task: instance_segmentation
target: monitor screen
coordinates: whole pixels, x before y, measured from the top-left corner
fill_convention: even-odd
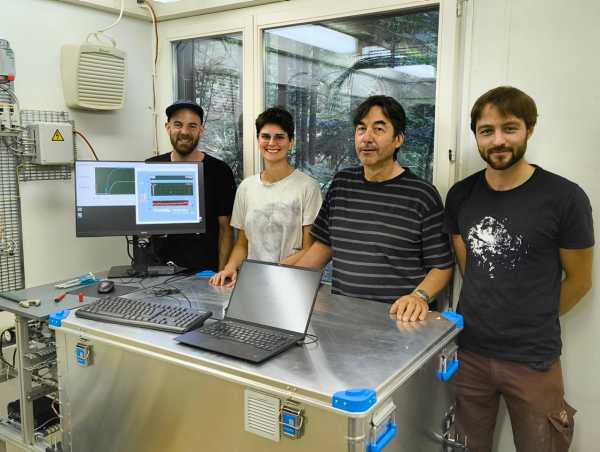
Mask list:
[[[157,163],[110,161],[76,161],[75,169],[76,235],[80,237],[103,236],[205,233],[203,163]]]

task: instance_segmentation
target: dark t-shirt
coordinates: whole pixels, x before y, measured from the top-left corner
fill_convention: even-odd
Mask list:
[[[562,346],[560,334],[559,309],[562,269],[558,249],[581,249],[593,246],[594,242],[592,213],[589,199],[579,186],[562,177],[536,167],[532,177],[521,185],[509,191],[495,191],[488,186],[483,170],[454,185],[448,194],[446,204],[446,228],[451,235],[460,234],[467,248],[465,272],[457,310],[464,316],[465,327],[459,339],[461,347],[489,357],[521,362],[549,361],[560,356]]]
[[[226,163],[205,153],[203,161],[204,167],[204,179],[206,230],[205,234],[171,234],[167,236],[152,236],[152,242],[155,253],[164,262],[172,261],[178,265],[193,270],[218,270],[219,216],[231,216],[236,188],[235,181],[231,170]],[[170,152],[145,160],[149,162],[171,162],[171,156]]]
[[[362,166],[343,170],[336,174],[311,230],[312,237],[331,247],[333,268],[332,279],[332,293],[388,303],[392,303],[399,297],[413,291],[432,268],[450,268],[454,262],[447,234],[443,232],[443,207],[441,198],[433,185],[419,178],[407,169],[397,177],[383,182],[370,182],[365,179]]]

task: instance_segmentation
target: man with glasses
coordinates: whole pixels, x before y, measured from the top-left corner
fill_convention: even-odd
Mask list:
[[[407,168],[403,167],[394,159],[405,138],[406,116],[403,107],[393,98],[386,96],[372,96],[359,105],[353,116],[355,131],[355,149],[361,166],[340,171],[335,175],[325,200],[311,230],[315,242],[298,261],[296,265],[320,268],[333,260],[332,293],[390,303],[390,313],[403,321],[424,320],[429,308],[429,302],[447,285],[452,273],[453,259],[447,234],[443,232],[443,206],[439,194],[433,185],[417,177]]]

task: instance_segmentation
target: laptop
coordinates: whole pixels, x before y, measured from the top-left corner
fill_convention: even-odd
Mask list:
[[[322,271],[246,259],[239,270],[235,287],[232,292],[223,320],[206,324],[200,328],[186,333],[174,339],[180,343],[238,358],[255,363],[259,363],[288,349],[298,342],[304,339],[320,285]]]

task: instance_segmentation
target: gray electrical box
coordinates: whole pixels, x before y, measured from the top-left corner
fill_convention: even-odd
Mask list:
[[[35,163],[43,165],[53,165],[73,163],[74,159],[73,134],[73,128],[71,124],[67,123],[51,123],[39,123],[26,126],[30,137],[35,140],[35,151],[36,155],[34,161]]]

